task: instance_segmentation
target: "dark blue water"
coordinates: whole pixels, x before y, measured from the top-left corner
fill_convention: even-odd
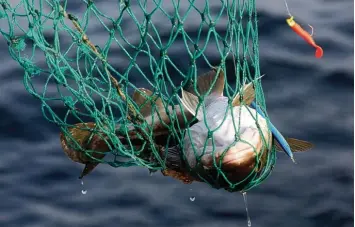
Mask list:
[[[286,13],[282,0],[258,1],[261,73],[267,75],[262,79],[270,117],[274,124],[286,135],[311,141],[317,146],[309,153],[297,154],[296,159],[299,164],[295,165],[282,153],[278,154],[278,160],[272,176],[261,185],[248,193],[248,204],[253,226],[323,227],[330,226],[344,227],[352,226],[353,220],[353,44],[353,2],[349,0],[343,1],[310,0],[288,1],[291,11],[302,25],[311,24],[315,29],[315,38],[324,50],[324,58],[315,59],[313,50],[291,31],[285,23]],[[81,194],[82,186],[77,178],[82,166],[72,162],[64,155],[59,144],[58,129],[44,120],[41,114],[39,101],[31,97],[23,88],[23,72],[8,55],[6,42],[0,38],[1,61],[0,106],[1,119],[0,144],[1,149],[0,168],[0,226],[12,227],[49,226],[71,227],[76,226],[118,226],[122,227],[143,226],[185,226],[194,227],[247,226],[243,196],[209,188],[206,184],[196,183],[186,186],[172,179],[156,174],[150,177],[146,169],[136,167],[115,169],[107,165],[100,165],[84,182],[87,195]],[[116,1],[98,1],[97,6],[111,16],[116,10]],[[89,36],[101,45],[105,41],[100,39],[101,31],[99,24],[94,23],[89,29]],[[68,7],[73,13],[82,11],[86,8],[78,1],[72,1]],[[187,25],[192,30],[199,23],[191,19]],[[175,56],[179,59],[179,48],[175,47]],[[126,34],[133,40],[135,36],[132,32]],[[197,197],[194,202],[189,201],[191,196]],[[164,29],[165,22],[161,21],[160,27]],[[116,58],[124,62],[123,55]]]

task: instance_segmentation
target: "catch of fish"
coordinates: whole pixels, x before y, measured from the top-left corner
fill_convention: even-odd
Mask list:
[[[275,144],[277,151],[285,151],[294,161],[292,152],[302,152],[310,149],[314,146],[309,142],[292,138],[284,138],[272,123],[268,122],[264,114],[255,101],[255,91],[253,81],[243,86],[243,92],[239,92],[229,103],[229,98],[223,95],[225,80],[224,71],[215,68],[197,78],[197,92],[190,86],[182,90],[182,94],[179,98],[182,108],[178,105],[168,108],[169,112],[173,113],[175,120],[167,112],[160,98],[154,97],[153,92],[145,88],[141,88],[133,94],[132,99],[140,107],[140,112],[152,129],[154,142],[165,148],[161,151],[161,156],[166,155],[166,169],[162,170],[163,174],[180,180],[187,184],[196,181],[201,181],[201,175],[205,179],[213,179],[208,183],[214,184],[219,188],[227,188],[228,184],[222,176],[215,183],[218,173],[221,169],[230,182],[238,182],[249,176],[253,171],[257,173],[262,170],[266,163],[268,155],[272,150]],[[81,178],[90,173],[99,163],[88,156],[84,152],[72,148],[74,142],[88,150],[94,150],[100,152],[91,154],[95,159],[101,160],[110,149],[104,135],[98,132],[94,133],[95,122],[77,124],[68,130],[74,141],[70,139],[61,131],[60,136],[61,144],[64,151],[71,160],[86,165],[80,177]],[[183,148],[179,144],[169,145],[166,153],[165,147],[168,143],[169,125],[185,130]],[[142,140],[138,139],[138,134],[133,126],[129,126],[129,138],[132,144],[138,148],[142,145]],[[117,135],[122,143],[128,143],[128,139],[121,135]],[[205,97],[201,104],[200,97]],[[153,98],[154,103],[148,102]],[[249,182],[245,181],[241,187]]]

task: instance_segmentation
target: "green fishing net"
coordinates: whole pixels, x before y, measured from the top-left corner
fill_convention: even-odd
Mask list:
[[[275,150],[256,157],[256,162],[260,164],[263,155],[265,159],[261,169],[256,164],[254,170],[241,180],[231,180],[215,160],[211,172],[199,167],[191,168],[187,167],[181,172],[176,164],[185,160],[183,146],[185,133],[197,120],[185,113],[179,99],[182,89],[191,86],[196,88],[198,76],[215,68],[217,74],[223,72],[225,76],[224,95],[232,100],[245,84],[255,80],[255,100],[264,111],[265,104],[260,80],[256,80],[260,76],[259,63],[257,17],[255,0],[215,0],[211,1],[175,0],[100,1],[88,0],[69,1],[49,0],[26,0],[8,1],[0,0],[0,33],[7,42],[10,55],[24,70],[24,87],[30,94],[41,101],[41,109],[45,118],[58,126],[70,149],[81,152],[79,160],[95,163],[106,163],[114,167],[143,166],[152,171],[162,170],[164,174],[177,177],[205,182],[216,188],[224,188],[230,191],[245,191],[260,184],[270,173],[275,162]],[[173,148],[177,149],[181,159],[176,162],[169,160],[168,153]],[[196,157],[198,162],[202,157]]]

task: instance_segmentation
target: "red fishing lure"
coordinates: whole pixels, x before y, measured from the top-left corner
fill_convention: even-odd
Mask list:
[[[292,30],[300,36],[309,44],[315,48],[316,48],[316,50],[315,54],[316,58],[321,58],[323,55],[323,50],[321,47],[317,45],[312,37],[313,33],[313,28],[310,26],[312,29],[312,34],[310,34],[306,31],[298,24],[294,21],[293,16],[289,17],[291,18],[286,19],[286,20],[288,24],[292,29]]]

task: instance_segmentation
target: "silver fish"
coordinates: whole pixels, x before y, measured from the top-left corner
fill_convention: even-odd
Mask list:
[[[224,74],[222,70],[217,75],[217,69],[213,70],[199,77],[197,83],[198,91],[199,95],[206,95],[209,90],[211,91],[204,100],[203,104],[199,106],[199,100],[198,96],[192,87],[182,91],[182,97],[180,100],[186,109],[197,118],[199,122],[191,126],[184,137],[184,145],[183,150],[186,157],[186,161],[190,168],[195,168],[200,164],[204,170],[209,170],[216,173],[216,167],[214,163],[223,170],[229,180],[235,183],[246,178],[256,168],[256,172],[260,171],[266,163],[267,156],[274,144],[274,138],[268,126],[266,119],[256,112],[258,111],[248,106],[255,100],[255,91],[252,83],[244,85],[242,94],[237,94],[232,101],[232,108],[229,107],[228,98],[223,96],[224,84]],[[290,138],[286,139],[293,152],[300,151],[305,151],[313,147],[312,143],[304,141]],[[261,162],[256,166],[256,155],[261,156]],[[178,153],[171,151],[170,158]],[[276,144],[279,151],[281,148]],[[199,164],[197,158],[201,159]],[[206,139],[207,143],[205,147]]]

